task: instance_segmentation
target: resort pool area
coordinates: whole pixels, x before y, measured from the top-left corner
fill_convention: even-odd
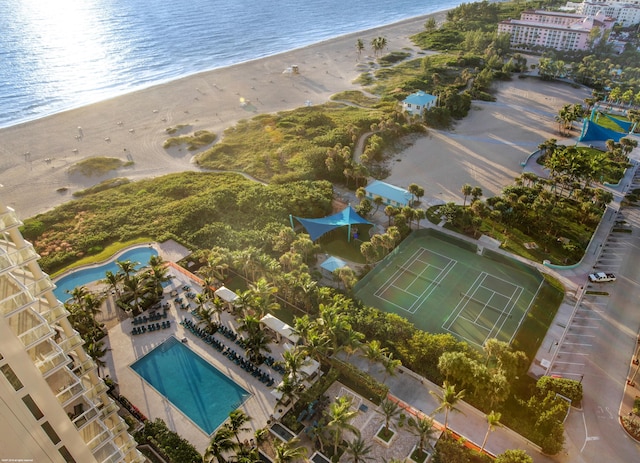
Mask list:
[[[173,336],[133,364],[131,368],[208,435],[212,434],[226,419],[230,412],[238,408],[250,395],[249,393]]]
[[[149,246],[143,246],[130,249],[110,260],[110,261],[98,266],[76,270],[55,281],[56,287],[54,293],[58,300],[64,302],[70,297],[67,291],[71,291],[75,288],[105,278],[105,273],[109,271],[116,273],[119,269],[116,262],[129,260],[133,262],[139,262],[141,266],[147,264],[151,256],[157,256],[158,252],[153,248]]]

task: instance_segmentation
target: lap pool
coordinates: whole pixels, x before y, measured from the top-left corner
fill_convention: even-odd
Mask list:
[[[130,367],[158,392],[167,399],[209,436],[226,420],[230,412],[238,408],[250,395],[246,390],[227,377],[216,368],[175,338],[171,337],[130,366]]]
[[[116,261],[128,261],[137,262],[141,265],[146,265],[152,255],[157,257],[158,253],[154,248],[147,246],[131,248],[102,265],[78,269],[66,275],[55,281],[56,287],[54,293],[57,299],[64,302],[70,297],[67,291],[71,292],[77,287],[105,278],[105,273],[109,271],[116,273],[119,269]]]

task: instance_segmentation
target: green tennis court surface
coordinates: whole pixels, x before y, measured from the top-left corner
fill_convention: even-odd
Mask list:
[[[450,333],[476,347],[481,347],[488,338],[495,338],[510,343],[525,317],[543,281],[542,275],[533,268],[490,250],[485,250],[480,256],[474,243],[453,238],[435,230],[420,230],[415,232],[359,282],[354,289],[356,296],[366,304],[403,316],[415,324],[417,328],[430,332]]]

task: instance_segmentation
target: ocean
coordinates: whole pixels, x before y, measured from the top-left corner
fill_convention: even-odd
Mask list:
[[[262,0],[14,0],[0,0],[0,127],[6,127],[193,74],[283,52],[335,37],[454,7],[462,2],[458,0],[277,0],[269,2]]]

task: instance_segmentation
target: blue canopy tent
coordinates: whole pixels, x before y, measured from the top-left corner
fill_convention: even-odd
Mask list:
[[[578,140],[579,142],[596,141],[605,141],[611,139],[616,143],[627,134],[619,132],[604,127],[592,121],[585,119],[584,122],[582,132]]]
[[[332,273],[336,270],[344,267],[348,264],[343,260],[335,256],[331,256],[322,263],[320,267],[330,273]]]
[[[627,133],[629,133],[633,125],[633,123],[629,121],[626,121],[616,118],[604,113],[599,113],[601,114],[618,126],[622,130]]]
[[[293,218],[294,218],[303,225],[313,242],[326,233],[336,228],[344,226],[348,226],[348,242],[351,238],[351,225],[356,224],[370,224],[372,223],[358,215],[356,211],[349,205],[340,212],[323,218],[312,219],[308,219],[297,217],[290,215],[291,226],[294,228]]]

